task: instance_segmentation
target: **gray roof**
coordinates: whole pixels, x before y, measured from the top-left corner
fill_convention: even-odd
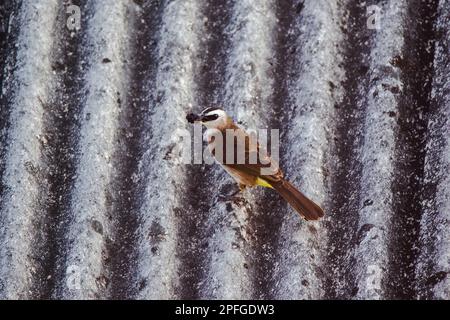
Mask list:
[[[0,299],[61,299],[136,298],[140,299],[207,298],[325,299],[450,298],[450,71],[450,1],[383,0],[375,8],[358,1],[190,0],[156,1],[80,1],[79,12],[62,0],[13,1],[0,4]],[[180,159],[181,132],[192,129],[185,119],[187,113],[219,104],[245,128],[278,128],[281,132],[280,162],[287,179],[322,206],[327,216],[321,222],[305,222],[271,190],[255,189],[231,198],[235,185],[229,176],[217,165],[184,164]]]

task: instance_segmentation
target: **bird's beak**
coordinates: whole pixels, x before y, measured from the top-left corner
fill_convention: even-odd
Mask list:
[[[202,117],[203,116],[199,115],[193,113],[191,113],[187,115],[186,118],[189,123],[201,122],[202,121]]]

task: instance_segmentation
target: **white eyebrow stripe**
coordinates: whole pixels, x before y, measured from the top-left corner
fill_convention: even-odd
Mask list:
[[[205,114],[213,111],[220,110],[220,108],[216,107],[209,107],[202,111],[202,114]]]

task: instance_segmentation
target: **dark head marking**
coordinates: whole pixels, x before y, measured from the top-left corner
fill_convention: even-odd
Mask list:
[[[216,114],[208,115],[203,113],[199,115],[192,113],[191,113],[187,115],[186,118],[189,123],[193,123],[197,121],[207,122],[210,121],[216,120],[219,116]]]
[[[206,115],[202,116],[202,121],[205,122],[216,120],[218,117],[218,115],[216,114],[212,114],[214,115]]]

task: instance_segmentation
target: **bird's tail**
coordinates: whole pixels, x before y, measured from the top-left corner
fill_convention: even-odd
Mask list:
[[[273,188],[296,210],[299,214],[307,220],[317,220],[325,215],[324,214],[323,210],[315,203],[298,190],[289,182],[283,179],[280,183],[273,184]]]

